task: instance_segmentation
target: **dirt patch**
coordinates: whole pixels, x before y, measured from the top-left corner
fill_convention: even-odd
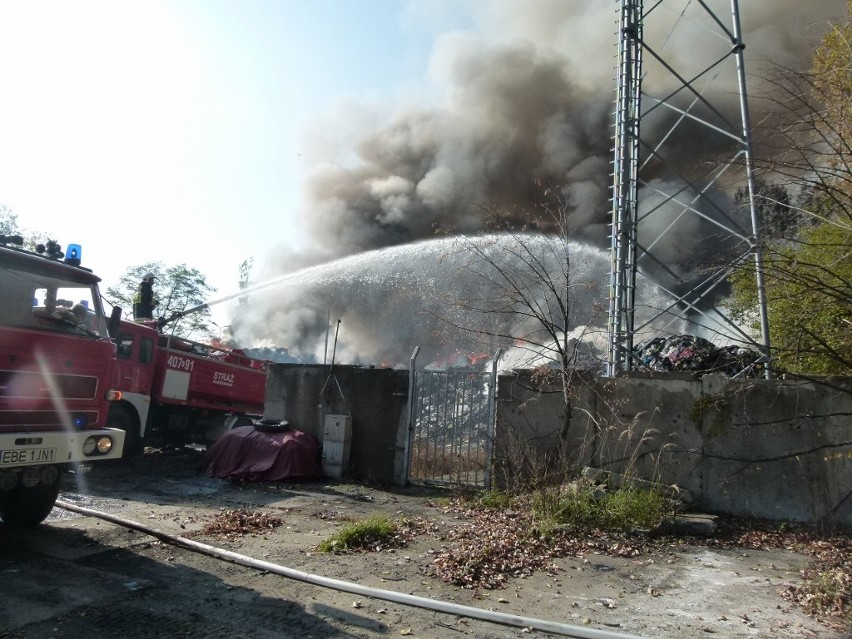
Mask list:
[[[488,520],[451,505],[446,492],[420,489],[390,490],[341,482],[238,483],[201,476],[195,469],[199,454],[185,449],[90,468],[64,478],[61,499],[137,521],[161,530],[309,573],[372,587],[570,625],[644,637],[678,638],[706,633],[724,637],[821,637],[839,639],[849,635],[816,621],[780,595],[798,586],[811,558],[792,550],[732,547],[690,539],[642,545],[621,554],[608,551],[621,540],[589,539],[567,553],[504,575],[500,588],[490,589],[479,582],[463,587],[439,579],[446,551],[458,533],[482,528],[483,549],[496,528]],[[0,528],[0,562],[6,596],[0,607],[0,637],[80,637],[85,623],[106,636],[217,636],[372,637],[407,636],[435,639],[451,636],[484,637],[520,637],[529,631],[326,589],[204,557],[104,522],[55,509],[45,526],[28,535]],[[406,547],[390,547],[367,553],[319,554],[315,546],[351,521],[378,515],[420,522]],[[75,586],[62,588],[54,578],[50,606],[35,593],[51,571]]]

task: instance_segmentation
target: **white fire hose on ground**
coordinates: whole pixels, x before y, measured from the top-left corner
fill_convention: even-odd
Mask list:
[[[637,636],[569,625],[556,622],[487,610],[383,589],[379,589],[313,574],[261,560],[178,536],[172,535],[137,522],[99,511],[78,506],[58,500],[55,505],[65,510],[100,519],[147,534],[170,544],[226,561],[275,574],[314,585],[439,612],[505,625],[532,629],[579,639],[642,639]]]

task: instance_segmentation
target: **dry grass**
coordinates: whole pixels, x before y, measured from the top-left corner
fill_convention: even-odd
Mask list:
[[[423,441],[414,441],[411,453],[409,476],[414,479],[430,479],[454,482],[461,484],[476,483],[483,483],[486,465],[486,451],[480,446],[471,446],[469,450],[465,447],[460,448],[449,446],[436,446],[433,442]]]

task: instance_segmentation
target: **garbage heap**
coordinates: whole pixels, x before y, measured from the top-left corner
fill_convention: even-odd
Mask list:
[[[759,377],[763,375],[762,365],[758,363],[760,353],[752,349],[735,345],[722,347],[718,347],[707,339],[692,335],[674,335],[666,337],[655,337],[641,344],[634,349],[636,368],[640,370],[663,371],[684,371],[704,373],[719,373],[731,376]]]

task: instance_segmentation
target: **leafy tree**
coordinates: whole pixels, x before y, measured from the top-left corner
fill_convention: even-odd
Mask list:
[[[35,251],[37,244],[46,244],[51,238],[51,234],[41,231],[31,232],[23,230],[19,225],[18,220],[18,216],[12,212],[10,208],[4,205],[0,205],[0,234],[8,236],[21,236],[23,239],[23,248],[31,251]]]
[[[17,220],[17,215],[12,213],[11,209],[4,205],[0,205],[0,234],[8,236],[21,234]]]
[[[845,191],[847,197],[851,195],[850,190],[849,169],[850,149],[849,144],[852,139],[852,113],[849,108],[852,94],[852,24],[849,20],[852,16],[852,0],[847,0],[848,9],[847,22],[843,25],[835,25],[824,38],[822,45],[816,52],[814,56],[812,71],[815,90],[825,108],[825,114],[820,125],[827,131],[826,135],[835,139],[835,148],[840,154],[835,160],[847,169],[838,174],[840,188]]]
[[[769,182],[782,185],[798,199],[797,213],[810,218],[812,223],[834,223],[848,228],[852,227],[852,47],[852,26],[847,20],[846,25],[836,25],[826,36],[821,46],[816,50],[810,71],[779,68],[766,80],[770,88],[764,98],[769,112],[755,132],[759,149],[754,161]],[[852,0],[848,1],[852,13]]]
[[[786,245],[775,244],[772,251],[764,253],[771,341],[775,344],[775,365],[782,369],[805,374],[849,374],[852,370],[852,231],[832,224],[820,224],[801,232],[797,240]],[[754,308],[757,301],[753,275],[745,270],[736,272],[733,279],[736,293],[736,316],[747,320],[750,309]]]
[[[833,27],[815,53],[811,70],[806,72],[780,68],[772,81],[773,93],[766,99],[774,108],[765,122],[769,129],[757,132],[763,149],[755,159],[766,180],[758,190],[764,230],[764,258],[770,330],[776,364],[789,371],[802,374],[852,374],[852,180],[852,25],[848,22]],[[756,294],[750,265],[733,275],[734,292],[732,306],[734,316],[747,322],[755,314]],[[848,1],[852,16],[852,0]]]
[[[158,304],[154,312],[155,316],[168,319],[175,315],[205,304],[216,289],[207,285],[205,277],[199,271],[184,264],[173,266],[166,266],[161,262],[148,262],[128,269],[121,277],[117,285],[106,290],[113,304],[122,307],[126,314],[132,313],[133,299],[139,284],[146,273],[153,273],[156,279],[154,289]],[[211,315],[209,308],[206,307],[167,323],[163,328],[164,332],[172,333],[178,336],[200,339],[212,338],[216,335],[210,319]]]

